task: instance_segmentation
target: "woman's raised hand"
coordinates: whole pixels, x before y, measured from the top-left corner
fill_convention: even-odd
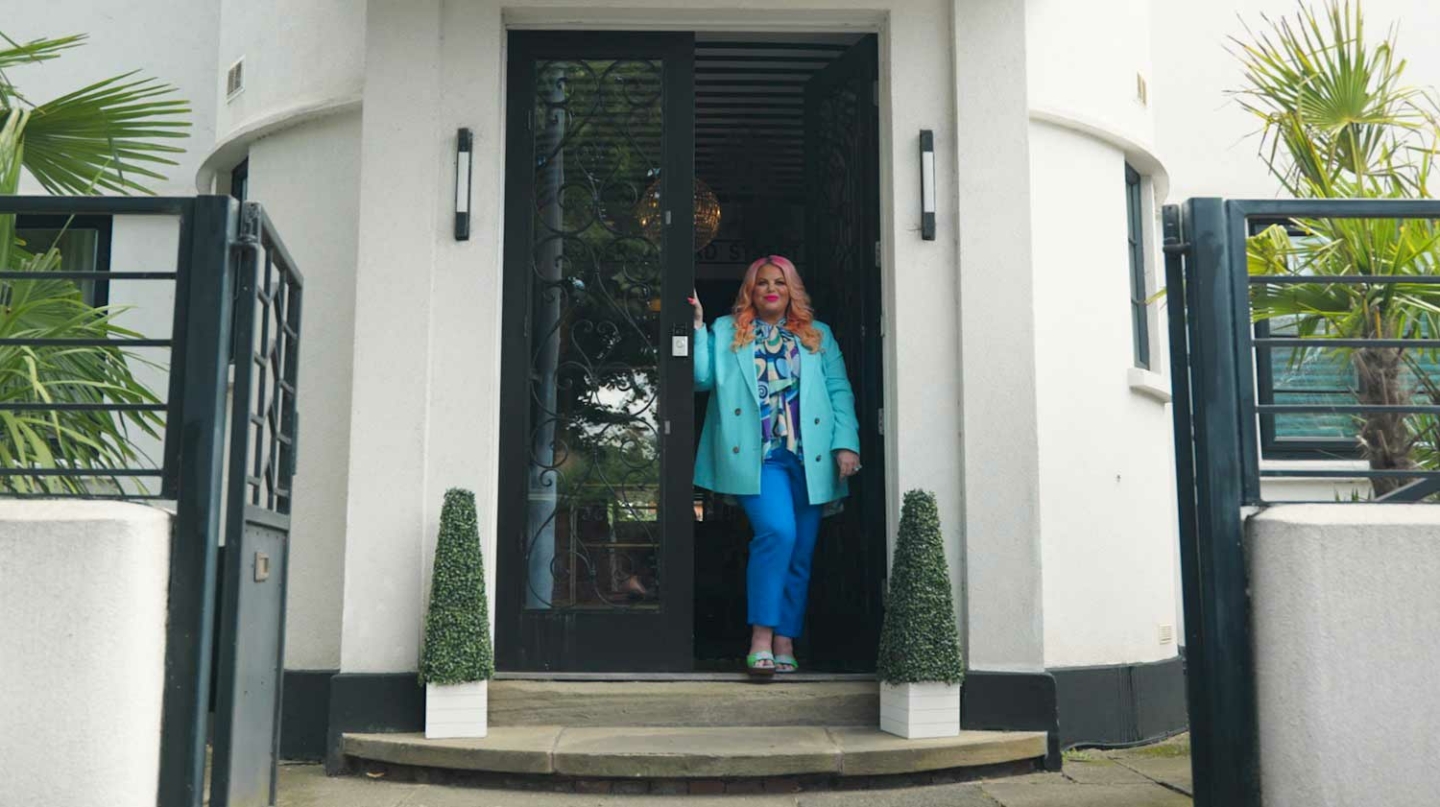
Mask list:
[[[688,299],[692,306],[693,310],[693,329],[698,330],[704,325],[704,311],[697,294],[692,287],[692,295]]]

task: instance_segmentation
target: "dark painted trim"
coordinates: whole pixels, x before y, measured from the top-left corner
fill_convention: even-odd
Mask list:
[[[962,688],[961,722],[964,729],[995,730],[1044,731],[1048,733],[1047,754],[1044,763],[1046,770],[1057,771],[1061,768],[1056,681],[1049,672],[1006,672],[971,670],[967,673]]]
[[[325,759],[331,695],[331,681],[339,670],[292,670],[286,669],[283,678],[280,757],[286,760],[319,761]]]
[[[329,714],[325,752],[327,772],[338,773],[341,769],[340,738],[344,732],[418,732],[424,729],[424,688],[419,684],[416,672],[396,673],[339,673],[330,678]]]
[[[1051,669],[1057,692],[1061,747],[1085,746],[1127,746],[1158,740],[1188,728],[1184,660],[1178,656],[1160,662],[1061,668]]]

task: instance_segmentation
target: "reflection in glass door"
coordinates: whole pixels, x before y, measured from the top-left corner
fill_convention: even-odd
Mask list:
[[[660,596],[659,564],[658,317],[663,287],[659,244],[646,233],[641,219],[650,186],[658,183],[662,151],[663,62],[643,59],[537,60],[534,120],[535,210],[531,288],[530,458],[526,537],[527,609],[654,607]]]
[[[504,376],[497,642],[502,669],[607,670],[684,669],[690,664],[689,476],[690,386],[688,355],[672,355],[669,333],[689,320],[685,302],[693,273],[688,223],[692,219],[688,194],[668,194],[669,185],[687,186],[693,166],[692,53],[689,35],[512,34],[508,137]]]

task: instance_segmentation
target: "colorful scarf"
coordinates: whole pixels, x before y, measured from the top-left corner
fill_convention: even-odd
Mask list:
[[[755,319],[755,359],[759,384],[758,400],[761,419],[762,456],[768,457],[772,451],[783,448],[801,456],[800,425],[800,365],[799,342],[795,335],[785,328],[785,319],[774,325]]]

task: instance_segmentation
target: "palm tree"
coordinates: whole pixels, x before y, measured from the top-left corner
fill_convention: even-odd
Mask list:
[[[1434,100],[1428,92],[1401,83],[1405,62],[1395,56],[1395,28],[1376,44],[1366,43],[1360,5],[1330,1],[1319,12],[1303,5],[1294,19],[1265,19],[1266,29],[1232,41],[1245,70],[1243,87],[1231,94],[1262,122],[1260,155],[1289,195],[1304,198],[1430,199],[1428,184],[1440,135]],[[1270,320],[1300,336],[1381,339],[1440,336],[1440,287],[1415,283],[1323,283],[1327,275],[1409,277],[1433,274],[1440,259],[1440,231],[1432,221],[1383,219],[1304,219],[1291,222],[1295,236],[1276,225],[1249,240],[1250,273],[1315,275],[1315,284],[1252,286],[1252,309],[1257,320]],[[1360,404],[1405,405],[1413,403],[1418,388],[1433,389],[1420,360],[1434,361],[1433,352],[1403,347],[1365,347],[1343,350],[1319,345],[1311,350],[1331,350],[1355,369],[1354,394]],[[1358,441],[1372,470],[1416,469],[1415,448],[1432,431],[1402,414],[1370,413],[1359,420]],[[1394,477],[1373,480],[1377,497],[1408,482]],[[1291,355],[1294,362],[1313,354],[1302,348]]]
[[[176,164],[165,155],[184,151],[163,141],[186,136],[188,103],[167,97],[175,88],[129,73],[101,81],[42,104],[31,104],[4,72],[16,66],[46,62],[83,43],[84,35],[19,43],[0,32],[0,196],[17,194],[23,170],[33,176],[49,194],[93,194],[97,189],[118,193],[149,192],[144,180],[165,178],[149,166]],[[0,346],[0,461],[6,468],[95,470],[92,478],[0,476],[0,493],[90,493],[106,471],[132,466],[140,459],[130,439],[131,428],[157,437],[164,421],[156,412],[47,411],[3,408],[11,404],[156,404],[160,399],[132,374],[132,365],[148,363],[143,358],[118,346]],[[142,336],[114,323],[123,308],[90,306],[74,281],[39,277],[0,281],[0,339],[106,339],[119,343]],[[0,270],[42,273],[62,268],[63,257],[56,247],[32,254],[18,234],[14,214],[0,215]]]

